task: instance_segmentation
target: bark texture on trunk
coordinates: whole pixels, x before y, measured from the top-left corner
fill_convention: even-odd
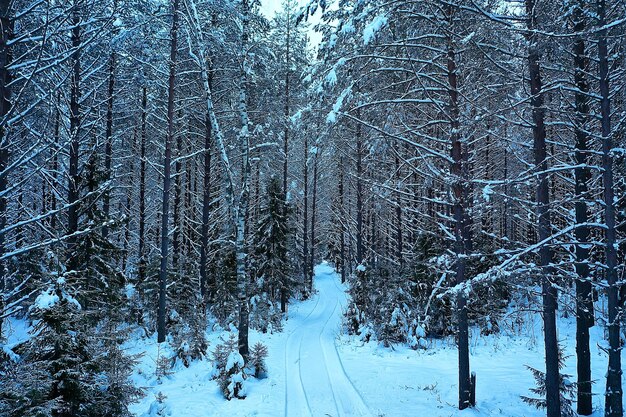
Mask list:
[[[8,43],[12,36],[12,22],[10,14],[11,0],[0,0],[0,119],[2,119],[8,114],[11,107],[11,75],[8,68],[10,66],[12,59],[11,49]],[[10,153],[10,145],[8,133],[6,126],[3,123],[0,127],[0,258],[6,253],[6,238],[4,230],[7,225],[7,198],[6,194],[8,186],[8,174],[7,169],[9,165]],[[0,259],[0,336],[2,333],[2,313],[4,313],[4,298],[3,294],[6,289],[6,262]]]
[[[242,158],[242,179],[239,200],[236,210],[236,238],[237,295],[239,306],[239,315],[238,338],[239,352],[247,363],[249,352],[249,342],[248,338],[249,326],[249,311],[247,287],[248,277],[246,271],[246,243],[247,217],[249,202],[251,166],[249,157],[250,143],[249,121],[247,103],[248,82],[247,78],[248,68],[248,47],[250,11],[250,6],[248,0],[242,0],[242,27],[241,42],[243,57],[239,98],[239,112],[241,127],[239,138]]]
[[[611,154],[613,146],[613,138],[611,124],[611,113],[610,90],[606,20],[607,7],[605,0],[597,0],[597,7],[598,24],[600,28],[598,32],[598,52],[602,145],[602,174],[604,206],[605,238],[606,278],[608,286],[608,310],[609,360],[606,378],[605,413],[606,417],[619,417],[623,416],[620,328],[620,319],[619,292],[620,286],[617,275],[616,221],[613,167],[613,158]]]
[[[314,271],[315,257],[316,221],[317,190],[318,172],[318,150],[316,147],[316,152],[314,157],[313,178],[312,202],[311,213],[311,241],[309,272],[309,285],[312,291],[313,287],[313,281]]]
[[[71,60],[72,66],[70,84],[70,141],[68,171],[69,178],[68,181],[68,228],[67,232],[70,237],[67,239],[68,259],[68,269],[73,271],[76,267],[73,254],[77,240],[75,235],[78,230],[79,214],[79,189],[80,185],[79,162],[80,130],[80,91],[81,59],[80,53],[81,39],[81,32],[80,27],[81,19],[80,0],[74,0],[71,20],[72,24],[71,37],[71,41],[73,50]]]
[[[147,88],[143,86],[143,91],[141,105],[142,110],[141,117],[140,152],[139,195],[139,225],[138,248],[138,285],[139,291],[142,291],[142,285],[145,280],[146,261],[145,256],[145,247],[146,241],[145,236],[146,214],[146,169],[147,163],[146,158],[147,124]]]
[[[586,23],[583,11],[585,1],[580,1],[575,6],[573,11],[574,31],[577,35],[574,44],[574,75],[576,88],[575,99],[576,115],[575,122],[575,159],[578,166],[575,170],[575,220],[578,225],[585,225],[588,221],[588,204],[592,201],[588,192],[588,185],[591,178],[591,171],[588,167],[591,154],[589,143],[590,139],[587,133],[589,117],[589,108],[588,99],[589,87],[586,76],[588,68],[584,35]],[[591,357],[589,343],[589,329],[593,324],[593,311],[592,288],[589,264],[588,265],[590,251],[589,247],[590,227],[586,226],[581,226],[575,230],[576,246],[576,341],[577,363],[577,413],[583,415],[588,415],[592,413],[592,394]]]
[[[177,52],[178,18],[179,0],[172,0],[172,19],[170,53],[168,91],[167,122],[167,132],[165,142],[165,149],[163,173],[163,196],[161,218],[161,253],[159,279],[159,291],[157,321],[157,339],[158,343],[164,342],[166,337],[166,297],[168,266],[169,234],[169,207],[171,180],[171,149],[174,132],[174,117],[175,95]]]
[[[533,144],[535,168],[537,175],[536,202],[536,212],[538,221],[537,232],[539,241],[547,240],[551,234],[551,228],[548,167],[546,143],[545,116],[544,98],[537,33],[537,21],[535,0],[526,0],[526,18],[528,49],[528,65],[529,69],[533,128]],[[557,289],[551,282],[553,253],[549,244],[543,244],[539,250],[539,265],[542,271],[543,313],[546,372],[546,405],[548,417],[561,417],[559,363],[559,352],[556,327]]]
[[[200,281],[202,298],[205,299],[213,287],[209,281],[207,268],[209,244],[209,238],[208,234],[209,228],[209,221],[211,206],[211,181],[212,159],[211,151],[212,145],[211,141],[212,133],[212,127],[209,113],[207,110],[205,124],[204,164],[203,190],[202,219],[200,257]],[[208,88],[212,89],[212,71],[208,68]]]
[[[451,131],[450,144],[452,161],[449,169],[453,177],[452,190],[453,200],[452,205],[453,209],[456,262],[456,284],[462,284],[466,279],[466,257],[471,249],[470,245],[471,239],[469,224],[466,217],[468,199],[466,186],[467,182],[467,152],[464,152],[460,129],[460,119],[457,66],[454,40],[448,36],[447,43],[447,70],[449,113]],[[471,390],[469,351],[469,334],[466,296],[463,291],[458,291],[456,303],[456,312],[458,323],[457,333],[458,343],[458,355],[459,371],[458,375],[459,391],[459,409],[464,409],[474,405],[471,400]],[[449,26],[453,26],[454,14],[453,6],[447,6],[447,15]]]

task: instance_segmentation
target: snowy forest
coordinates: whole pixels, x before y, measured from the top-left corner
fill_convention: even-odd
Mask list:
[[[623,417],[622,352],[626,331],[626,0],[230,0],[0,0],[0,417],[406,416]]]

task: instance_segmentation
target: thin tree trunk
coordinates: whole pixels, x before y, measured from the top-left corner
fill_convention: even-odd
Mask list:
[[[0,118],[4,118],[8,114],[11,107],[11,75],[8,68],[12,60],[12,52],[8,43],[12,36],[12,23],[10,6],[11,0],[0,0]],[[6,194],[8,186],[7,169],[9,165],[10,153],[10,144],[7,130],[4,124],[0,126],[0,258],[6,253],[6,238],[4,230],[7,225],[7,198]],[[4,302],[4,292],[6,288],[6,263],[3,259],[0,263],[0,336],[2,333],[2,327],[3,321],[2,316],[5,307]]]
[[[285,124],[284,129],[284,140],[283,149],[284,153],[283,170],[283,193],[286,201],[287,192],[288,172],[289,131],[290,101],[290,38],[291,24],[290,7],[287,7],[286,57],[285,62],[286,66],[285,71],[285,84],[284,121]]]
[[[145,239],[146,211],[146,146],[147,134],[146,130],[147,116],[147,88],[143,87],[142,101],[141,104],[142,109],[141,118],[140,160],[139,202],[139,219],[138,254],[138,288],[141,293],[142,287],[145,280],[146,259],[145,258]]]
[[[201,241],[200,256],[200,274],[201,294],[204,299],[211,294],[213,286],[209,281],[207,268],[209,244],[208,243],[209,238],[208,235],[211,204],[211,164],[212,160],[211,151],[211,143],[212,127],[208,110],[205,119],[205,136],[204,159],[203,194],[202,217]],[[212,71],[208,68],[208,82],[209,88],[212,88]]]
[[[75,257],[73,253],[77,240],[74,234],[78,231],[79,209],[79,189],[80,185],[79,162],[80,128],[80,87],[81,59],[80,55],[81,35],[80,24],[81,18],[80,13],[79,0],[74,0],[72,11],[72,20],[71,41],[73,50],[71,62],[72,66],[70,85],[70,136],[69,161],[68,172],[69,176],[68,189],[68,228],[67,232],[70,237],[67,239],[68,261],[68,269],[73,271],[76,267]]]
[[[176,141],[176,152],[174,193],[173,216],[173,226],[172,247],[173,251],[172,258],[172,267],[175,272],[178,272],[178,266],[181,253],[181,235],[182,225],[181,218],[182,180],[182,171],[183,141],[182,134],[178,133]]]
[[[339,210],[340,220],[340,266],[341,282],[345,284],[346,278],[346,266],[345,268],[346,260],[345,235],[345,224],[344,191],[344,176],[343,159],[343,155],[340,158],[340,171],[339,182],[340,206]]]
[[[303,172],[303,190],[304,194],[303,199],[303,274],[305,286],[305,292],[308,292],[307,284],[309,275],[308,250],[308,173],[308,151],[309,153],[308,144],[308,132],[305,132],[304,137]]]
[[[617,259],[615,221],[616,220],[615,209],[613,167],[613,159],[611,153],[613,146],[613,141],[611,123],[611,113],[606,18],[606,0],[597,0],[597,12],[599,29],[598,34],[598,49],[601,122],[602,142],[603,193],[604,199],[606,274],[606,278],[608,286],[608,306],[609,362],[606,376],[605,417],[621,417],[623,413],[622,398],[620,324],[619,287],[617,272]]]
[[[312,196],[311,219],[311,240],[309,276],[309,287],[312,292],[313,290],[313,278],[314,274],[315,252],[315,248],[316,246],[315,241],[316,237],[315,233],[316,229],[316,216],[317,194],[318,168],[318,153],[319,149],[317,147],[314,159],[313,176],[313,191]]]
[[[356,261],[357,265],[361,265],[364,261],[363,244],[363,184],[363,141],[361,124],[357,123],[355,136],[356,140],[356,208]],[[360,113],[358,113],[356,117],[360,119]]]
[[[503,204],[501,215],[500,235],[504,238],[514,237],[509,233],[508,222],[508,218],[511,217],[511,213],[509,211],[509,203],[508,198],[505,198]],[[503,177],[502,179],[504,183],[503,192],[505,196],[509,195],[508,178],[508,151],[505,147],[504,152],[504,162]],[[505,239],[505,243],[509,243],[509,239]]]
[[[53,150],[52,167],[53,186],[51,188],[51,209],[54,213],[57,208],[57,194],[56,190],[58,186],[58,172],[59,168],[58,163],[60,148],[59,150],[60,138],[60,131],[61,115],[60,106],[61,94],[59,91],[57,94],[55,114],[54,141],[55,146]],[[57,215],[52,213],[50,221],[50,227],[52,230],[56,230],[56,223]]]
[[[125,274],[129,253],[128,247],[129,247],[131,232],[131,220],[130,222],[131,214],[132,200],[133,194],[132,183],[134,178],[135,172],[134,158],[131,158],[129,164],[127,188],[126,192],[125,215],[127,218],[124,229],[124,234],[122,258],[122,270]],[[136,127],[133,132],[133,140],[130,148],[133,154],[135,154],[137,146],[137,141],[138,131]]]
[[[539,242],[547,240],[551,234],[550,204],[549,197],[549,177],[547,173],[548,166],[546,145],[545,112],[543,90],[537,34],[536,0],[526,0],[526,17],[528,49],[528,61],[530,81],[531,101],[533,121],[533,145],[537,175],[536,201],[538,225],[537,229]],[[559,352],[556,327],[557,290],[551,281],[553,253],[551,247],[545,243],[539,250],[540,261],[539,265],[542,271],[543,312],[546,372],[546,405],[548,417],[561,417],[559,362]]]
[[[284,155],[283,168],[283,193],[285,204],[285,209],[288,210],[287,200],[288,190],[288,173],[289,151],[290,98],[290,46],[291,41],[290,37],[291,33],[291,16],[290,14],[291,8],[287,6],[287,22],[286,45],[285,92],[284,119],[285,126],[284,131],[284,144],[283,151]],[[283,285],[280,290],[281,308],[281,313],[286,313],[288,299],[287,294],[287,290]],[[288,212],[284,214],[287,216]]]
[[[589,109],[588,100],[589,86],[586,78],[587,64],[584,35],[585,30],[584,1],[580,1],[575,6],[573,12],[574,32],[578,34],[574,44],[574,62],[576,91],[575,96],[576,113],[575,134],[575,159],[578,166],[575,170],[575,222],[581,226],[588,222],[588,215],[587,208],[590,198],[588,191],[588,184],[591,178],[591,172],[588,166],[591,151],[588,144],[589,137],[586,131],[589,118]],[[576,227],[575,234],[577,243],[576,248],[576,341],[577,363],[577,413],[583,415],[589,415],[593,412],[591,391],[592,385],[591,360],[589,341],[589,329],[593,324],[593,312],[592,289],[589,264],[589,245],[590,229],[587,225]]]
[[[402,268],[404,264],[403,257],[403,220],[400,193],[396,193],[396,257],[399,264],[400,268]],[[399,180],[401,178],[400,173],[400,160],[398,155],[396,153],[395,160],[395,164],[396,176]]]
[[[113,121],[114,94],[115,84],[116,56],[115,51],[112,51],[109,58],[109,72],[107,106],[106,122],[105,141],[105,175],[106,181],[112,181],[112,171],[111,171],[113,147],[112,143]],[[110,209],[110,184],[103,196],[103,213],[106,221],[109,217]],[[109,229],[106,224],[102,229],[102,234],[104,238],[108,238]],[[113,4],[114,12],[117,12],[117,0],[114,0]]]
[[[164,342],[166,337],[166,298],[169,239],[169,206],[171,179],[171,144],[174,134],[174,115],[177,49],[178,21],[179,0],[172,0],[172,20],[168,88],[167,131],[165,142],[163,194],[161,221],[161,253],[159,279],[159,295],[157,321],[157,339],[158,343]]]
[[[250,148],[249,118],[248,117],[247,102],[248,82],[247,78],[248,68],[248,46],[250,10],[248,0],[242,0],[242,26],[241,43],[243,56],[239,103],[239,113],[241,122],[240,141],[240,149],[242,157],[242,177],[241,192],[238,206],[236,210],[236,253],[237,275],[237,288],[239,308],[239,315],[238,338],[239,352],[246,362],[248,361],[249,349],[248,333],[249,327],[249,312],[247,288],[246,257],[246,236],[247,216],[249,201],[251,165],[249,156]]]
[[[447,72],[451,137],[451,151],[452,161],[450,169],[453,178],[452,191],[454,197],[453,206],[456,261],[456,284],[462,284],[466,279],[466,258],[470,241],[469,228],[466,219],[467,192],[465,184],[467,183],[466,167],[468,162],[466,159],[467,153],[463,151],[463,146],[460,133],[460,115],[458,99],[458,80],[455,48],[453,39],[448,36],[447,59]],[[458,323],[458,350],[459,372],[458,376],[459,386],[459,409],[464,409],[472,405],[471,400],[471,390],[469,351],[469,334],[466,297],[463,291],[459,291],[457,296],[456,311]],[[446,11],[450,26],[453,26],[453,11],[452,6],[448,6]]]

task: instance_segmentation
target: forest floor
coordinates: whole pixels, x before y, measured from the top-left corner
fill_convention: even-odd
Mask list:
[[[260,341],[269,347],[268,377],[261,380],[250,378],[247,382],[247,399],[225,401],[216,382],[211,379],[213,368],[210,360],[193,362],[188,369],[178,363],[168,377],[156,378],[155,371],[158,356],[173,353],[160,351],[155,338],[133,338],[127,345],[129,353],[143,353],[133,377],[134,383],[146,390],[146,396],[130,407],[136,416],[206,417],[210,416],[325,417],[363,416],[410,417],[418,416],[433,417],[481,416],[535,417],[544,416],[546,411],[535,409],[521,401],[520,395],[532,396],[528,389],[534,386],[534,379],[525,364],[543,370],[543,349],[541,321],[531,319],[521,322],[513,335],[503,331],[498,335],[479,336],[476,329],[471,335],[471,365],[477,376],[477,407],[463,411],[457,411],[457,352],[452,339],[429,340],[428,349],[415,351],[401,345],[386,348],[374,342],[364,343],[354,336],[341,335],[340,326],[347,299],[344,286],[340,284],[339,278],[328,264],[316,266],[315,286],[317,291],[309,300],[292,304],[283,332],[271,334],[250,333],[251,345]],[[602,416],[603,393],[607,359],[599,346],[604,346],[602,326],[591,328],[592,369],[597,382],[593,385],[595,416]],[[564,373],[573,375],[570,380],[575,381],[575,320],[571,317],[559,317],[559,336],[566,356]],[[23,320],[11,320],[9,342],[27,337],[27,327]],[[210,352],[228,332],[207,332]],[[161,402],[155,401],[159,392],[165,397]],[[539,316],[530,312],[528,317]]]

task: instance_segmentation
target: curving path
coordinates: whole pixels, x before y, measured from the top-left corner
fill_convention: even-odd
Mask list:
[[[341,324],[343,307],[346,303],[346,294],[338,283],[338,276],[329,264],[323,263],[315,268],[315,284],[318,292],[310,304],[312,308],[297,312],[289,317],[289,321],[297,326],[289,336],[285,352],[286,385],[285,396],[285,417],[317,417],[372,416],[362,398],[346,374],[336,348],[335,339]]]

